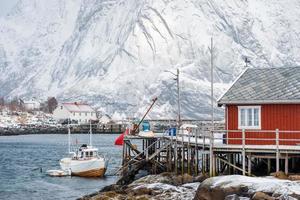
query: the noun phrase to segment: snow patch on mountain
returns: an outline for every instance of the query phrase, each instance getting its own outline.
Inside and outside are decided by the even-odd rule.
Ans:
[[[293,0],[288,2],[265,0],[242,1],[236,0],[227,1],[215,0],[113,0],[51,0],[21,0],[7,17],[0,18],[0,96],[34,96],[42,98],[53,95],[64,101],[87,101],[107,114],[132,117],[141,115],[146,109],[152,97],[157,96],[159,100],[150,114],[150,118],[175,118],[177,110],[176,99],[176,86],[173,75],[165,71],[175,71],[180,68],[180,79],[181,99],[183,118],[205,118],[209,115],[210,97],[210,56],[209,52],[210,38],[214,36],[215,50],[215,100],[219,97],[234,79],[244,68],[244,58],[248,56],[253,67],[288,66],[300,65],[300,51],[299,32],[300,24],[299,1]],[[218,116],[222,116],[222,110],[217,110]]]

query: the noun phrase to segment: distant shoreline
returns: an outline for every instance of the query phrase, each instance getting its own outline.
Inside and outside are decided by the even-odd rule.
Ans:
[[[9,136],[26,135],[30,135],[47,134],[51,134],[55,135],[62,134],[64,135],[68,133],[68,131],[66,127],[36,127],[32,128],[0,128],[0,136]],[[117,135],[122,133],[117,131],[113,132],[108,132],[110,131],[105,132],[101,131],[93,130],[93,134],[115,134]],[[88,131],[84,129],[78,129],[76,130],[71,130],[71,133],[74,134],[88,134]]]

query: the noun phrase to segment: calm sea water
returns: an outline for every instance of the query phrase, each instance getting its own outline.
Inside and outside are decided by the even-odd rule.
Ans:
[[[21,136],[4,136],[0,137],[0,199],[75,199],[84,195],[97,191],[107,185],[114,183],[118,177],[113,175],[114,171],[119,167],[121,163],[122,147],[115,146],[113,143],[117,135],[93,135],[93,145],[99,148],[100,152],[110,159],[108,169],[104,178],[59,177],[50,177],[45,174],[46,170],[51,169],[59,169],[59,160],[66,155],[67,149],[67,135],[23,135]],[[79,134],[77,135],[72,135],[72,142],[75,147],[76,139],[78,143],[88,143],[89,136],[85,134]]]

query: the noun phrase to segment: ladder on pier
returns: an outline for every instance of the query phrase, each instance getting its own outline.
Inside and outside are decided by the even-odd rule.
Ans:
[[[161,169],[161,170],[165,170],[166,166],[158,159],[156,158],[161,157],[163,157],[162,153],[166,153],[172,142],[172,141],[165,138],[158,138],[158,139],[148,146],[141,151],[139,151],[133,146],[129,140],[124,140],[124,145],[128,145],[126,146],[136,155],[127,160],[127,155],[123,155],[123,159],[125,159],[125,162],[123,162],[123,166],[118,169],[116,173],[117,174],[122,174],[123,176],[118,182],[120,181],[125,184],[126,180],[121,180],[131,178],[136,174],[137,174],[139,170],[143,169],[147,169],[148,166],[149,168],[149,163],[152,167],[154,165]]]

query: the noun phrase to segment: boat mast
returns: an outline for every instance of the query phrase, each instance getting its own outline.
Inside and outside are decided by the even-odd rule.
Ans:
[[[92,130],[91,119],[90,122],[90,131],[89,129],[90,136],[89,141],[89,145],[92,146]]]
[[[71,152],[71,134],[69,120],[68,121],[68,150],[70,154]]]

